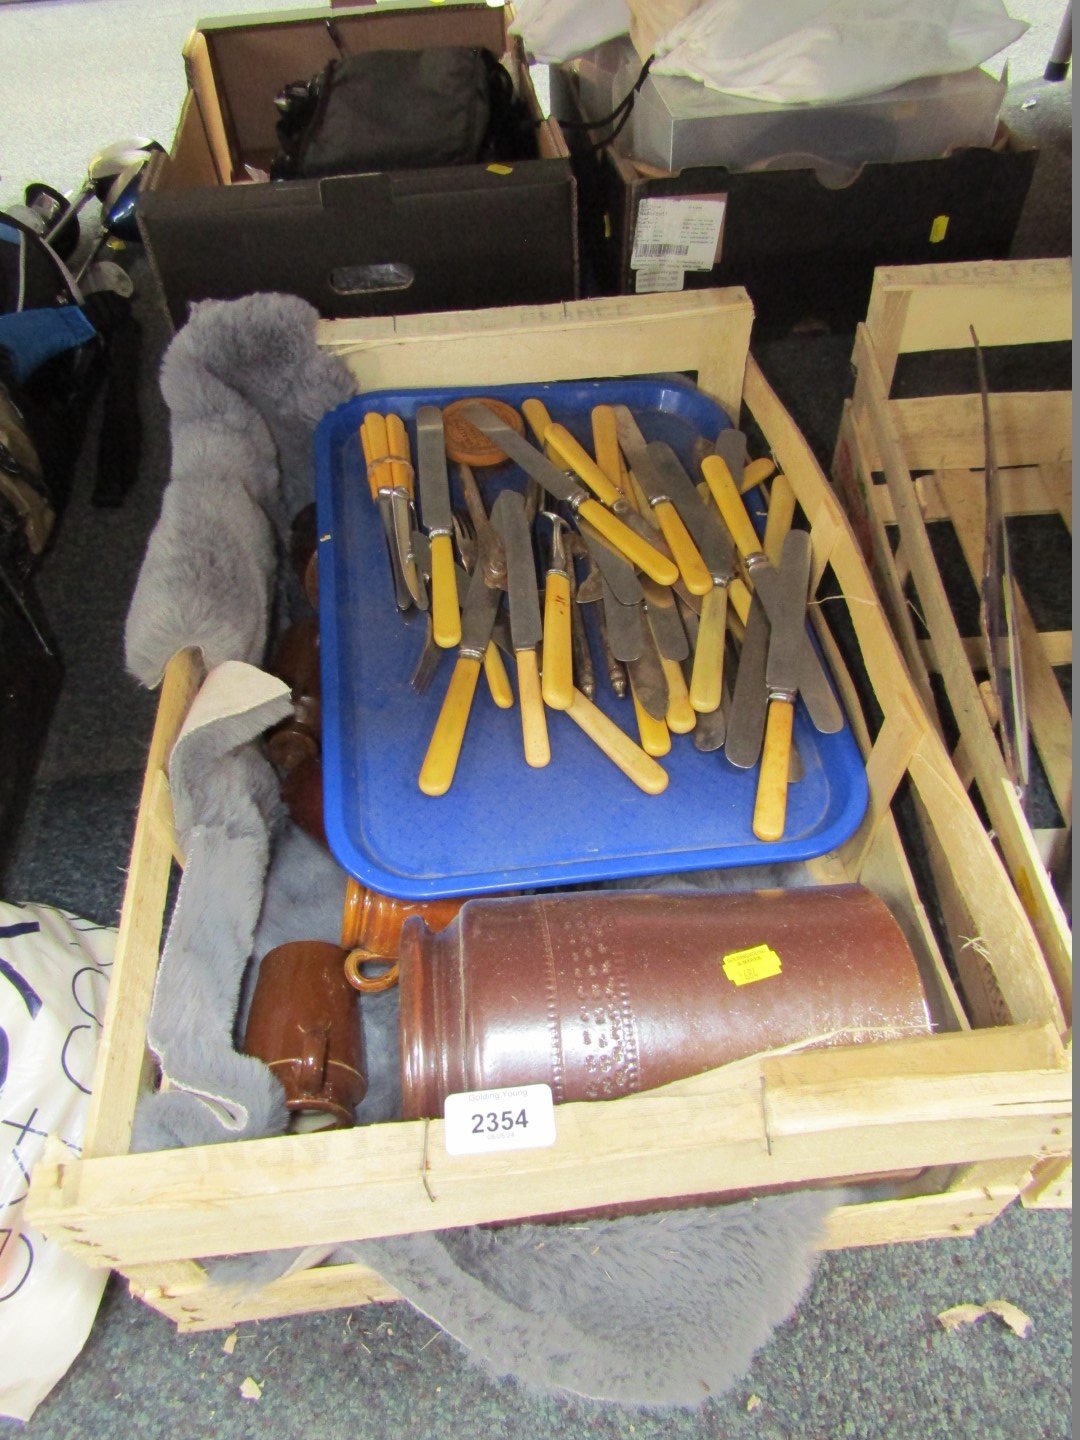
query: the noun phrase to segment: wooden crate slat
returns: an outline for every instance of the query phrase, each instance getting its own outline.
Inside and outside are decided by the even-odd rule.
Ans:
[[[525,332],[520,307],[416,316],[400,316],[373,328],[367,321],[319,322],[316,339],[349,365],[361,389],[445,387],[449,376],[466,377],[478,386],[551,379],[563,381],[617,375],[651,374],[694,369],[700,387],[715,398],[732,419],[738,415],[753,312],[747,292],[735,288],[650,296],[568,302],[530,309]],[[723,327],[724,344],[714,345],[718,327]],[[410,343],[436,339],[437,345]]]
[[[1009,516],[1034,516],[1057,513],[1071,532],[1072,492],[1072,463],[1048,463],[1038,465],[1023,465],[999,470],[1003,511]],[[942,469],[935,473],[936,485],[931,493],[920,493],[920,500],[924,519],[928,524],[948,518],[940,491],[957,483],[959,477],[974,473],[966,469],[958,470]],[[884,525],[895,525],[896,521],[890,493],[886,484],[875,484],[871,490],[874,507]],[[980,464],[975,471],[982,480],[983,468]],[[865,444],[862,453],[869,453],[870,446]]]
[[[167,666],[149,752],[134,837],[117,942],[84,1137],[83,1155],[122,1155],[128,1150],[136,1102],[146,1063],[145,1040],[156,977],[164,910],[175,847],[166,771],[171,748],[203,675],[193,651],[182,651]]]
[[[808,445],[748,355],[751,308],[743,291],[703,291],[536,308],[320,324],[319,344],[344,357],[361,388],[551,379],[676,371],[689,373],[735,417],[743,400],[793,487],[812,528],[815,576],[831,564],[841,594],[815,607],[814,621],[864,755],[875,755],[852,684],[822,617],[845,606],[888,728],[872,763],[872,812],[852,844],[809,865],[814,882],[861,879],[890,903],[916,954],[939,1032],[928,1038],[749,1059],[668,1088],[609,1103],[558,1108],[559,1145],[508,1157],[446,1157],[439,1123],[395,1124],[149,1154],[124,1154],[140,1071],[172,848],[167,788],[157,779],[179,720],[165,719],[163,698],[141,811],[136,848],[150,846],[149,878],[134,863],[122,927],[141,929],[129,942],[134,994],[116,1006],[104,1083],[122,1104],[107,1122],[101,1100],[92,1147],[81,1160],[52,1145],[34,1174],[29,1203],[34,1225],[88,1263],[119,1267],[144,1299],[187,1329],[234,1322],[205,1291],[199,1256],[323,1246],[374,1236],[696,1193],[761,1192],[792,1184],[833,1184],[874,1171],[928,1175],[925,1193],[840,1209],[831,1233],[836,1243],[882,1243],[938,1233],[966,1233],[993,1218],[1035,1166],[1070,1153],[1071,1059],[1058,1040],[1065,1023],[1035,932],[920,700],[850,528]],[[977,957],[998,1005],[992,1030],[972,1030],[918,894],[894,816],[887,805],[910,751],[906,774],[955,887],[955,926],[985,939],[987,958]],[[329,1266],[290,1275],[248,1298],[252,1319],[389,1297],[364,1267]],[[976,1194],[975,1171],[992,1179]]]
[[[1000,886],[1001,862],[975,813],[937,732],[928,727],[913,760],[910,775],[938,832],[949,837],[949,853],[960,877],[1011,1016],[1017,1021],[1041,1020],[1061,1014],[1055,984],[1071,999],[1071,948],[1067,964],[1059,948],[1053,954],[1058,966],[1051,980],[1047,958],[1011,885]],[[919,701],[864,561],[845,530],[843,545],[837,545],[829,558],[844,594],[867,673],[877,696],[888,698],[888,709],[902,703],[918,714]],[[820,471],[803,435],[781,419],[784,412],[752,356],[746,366],[746,399],[811,524],[826,509],[843,516],[833,490],[818,483]],[[889,440],[889,467],[898,482],[894,498],[898,513],[905,502],[915,515],[911,543],[920,547],[937,613],[951,615],[897,442]],[[981,747],[998,747],[954,627],[952,633],[962,669],[959,678],[971,692],[967,705],[973,714],[960,720]],[[878,389],[868,388],[867,376],[877,374],[862,326],[857,354],[866,356],[866,366],[860,365],[855,402],[861,394],[869,417],[888,435],[888,411]],[[1061,942],[1058,915],[1039,909],[1039,940]],[[995,814],[1010,828],[1002,843],[1013,843],[1014,817],[995,794],[992,818],[1001,835]],[[1018,839],[1012,845],[1017,866],[1026,855]]]
[[[977,394],[907,398],[887,401],[895,430],[910,470],[981,469],[984,463],[981,399]],[[1070,392],[991,394],[990,401],[998,464],[1003,467],[1072,463],[1072,399]],[[881,453],[872,443],[866,457],[871,471],[884,469]]]
[[[887,393],[892,381],[898,354],[970,347],[970,327],[974,324],[981,346],[1032,344],[1072,340],[1071,259],[1050,259],[1033,261],[1000,261],[878,268],[865,320],[881,360]]]
[[[924,525],[903,446],[893,424],[893,412],[884,395],[881,372],[865,326],[858,327],[854,359],[858,376],[852,408],[864,413],[875,434],[897,520],[939,666],[944,677],[953,712],[980,787],[982,797],[1011,874],[1028,873],[1030,833],[1022,816],[1018,827],[1015,807],[1009,804],[1000,785],[1001,765],[1000,750],[954,622],[951,608]],[[1024,900],[1033,906],[1032,917],[1065,1009],[1071,1008],[1071,937],[1061,933],[1060,910],[1049,904],[1045,887],[1033,882]],[[1022,965],[1016,975],[1023,988],[1037,983],[1030,968]],[[997,933],[993,927],[982,927],[981,936],[986,943]],[[929,814],[935,815],[933,794],[923,794]],[[1037,1002],[1034,989],[1025,996],[1026,1004]],[[1007,1004],[1024,1003],[1018,995]],[[878,558],[887,565],[888,556]]]
[[[414,1122],[70,1163],[70,1153],[54,1141],[36,1170],[28,1216],[91,1264],[120,1266],[268,1249],[337,1244],[383,1234],[421,1231],[548,1213],[564,1208],[569,1180],[577,1209],[679,1195],[721,1193],[956,1162],[1069,1153],[1072,1071],[1053,1026],[1016,1026],[747,1059],[659,1089],[603,1103],[577,1102],[557,1107],[558,1143],[552,1148],[476,1157],[446,1155],[440,1121]]]
[[[1054,798],[1067,823],[1071,824],[1072,760],[1072,716],[1040,641],[1022,592],[1016,598],[1016,615],[1030,728],[1044,766]],[[970,474],[954,475],[946,486],[938,476],[928,477],[922,482],[948,517],[960,542],[974,584],[979,585],[983,561],[985,526],[985,487],[982,476]]]

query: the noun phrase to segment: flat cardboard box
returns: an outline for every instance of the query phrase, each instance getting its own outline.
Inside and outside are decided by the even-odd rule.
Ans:
[[[202,21],[183,51],[189,87],[171,152],[150,165],[138,208],[139,228],[174,324],[184,324],[191,301],[232,298],[259,291],[298,293],[327,318],[373,316],[576,299],[579,286],[575,176],[559,126],[541,118],[521,51],[508,48],[504,11],[473,0],[446,5],[391,4],[357,9],[329,8]],[[311,78],[338,55],[329,26],[345,52],[480,44],[502,57],[537,122],[539,157],[501,166],[476,165],[344,175],[320,180],[252,181],[247,167],[265,171],[277,149],[275,96],[287,83]]]
[[[583,262],[589,284],[600,296],[735,285],[746,287],[755,306],[755,335],[759,340],[811,325],[851,332],[866,312],[875,267],[1008,258],[1039,152],[1021,144],[1002,126],[992,148],[967,147],[934,159],[865,164],[849,184],[830,185],[811,168],[741,171],[719,166],[694,167],[673,174],[654,170],[605,149],[598,154],[575,138],[572,145],[578,176]],[[678,202],[690,199],[723,201],[723,216],[711,269],[675,271],[654,281],[631,264],[642,201]],[[566,121],[581,118],[568,75],[553,72],[552,109]]]

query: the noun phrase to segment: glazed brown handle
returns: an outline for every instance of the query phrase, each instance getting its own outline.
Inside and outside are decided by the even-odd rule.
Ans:
[[[398,982],[398,962],[357,947],[348,953],[344,962],[344,972],[350,984],[359,992],[367,994],[380,993],[393,988]],[[375,975],[367,975],[362,967],[371,963],[388,967]]]

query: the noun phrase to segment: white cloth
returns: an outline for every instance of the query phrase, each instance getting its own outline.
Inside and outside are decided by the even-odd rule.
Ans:
[[[877,93],[925,76],[956,73],[979,66],[1009,46],[1029,29],[1027,22],[1010,17],[1002,0],[777,0],[766,5],[757,0],[520,0],[511,27],[538,61],[556,64],[579,56],[613,38],[629,33],[640,57],[656,56],[651,73],[686,76],[724,92],[762,101],[788,103],[839,101]]]
[[[26,1421],[79,1354],[93,1323],[109,1270],[92,1270],[24,1222],[30,1175],[48,1136],[56,1136],[77,1158],[81,1145],[117,932],[47,906],[0,904],[0,1415]]]
[[[1028,24],[1010,17],[1000,0],[786,0],[765,6],[752,0],[649,0],[631,0],[633,42],[641,55],[656,54],[652,73],[687,76],[718,90],[758,100],[780,103],[837,101],[877,93],[925,76],[956,73],[981,65],[1026,33]]]

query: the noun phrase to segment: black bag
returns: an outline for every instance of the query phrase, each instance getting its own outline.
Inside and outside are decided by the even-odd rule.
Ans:
[[[332,62],[310,81],[291,84],[275,99],[279,113],[277,132],[282,151],[271,167],[272,179],[308,178],[386,170],[441,167],[526,158],[536,153],[535,133],[524,108],[514,95],[511,77],[491,53],[481,47],[442,47],[418,51],[386,50],[346,56]]]

